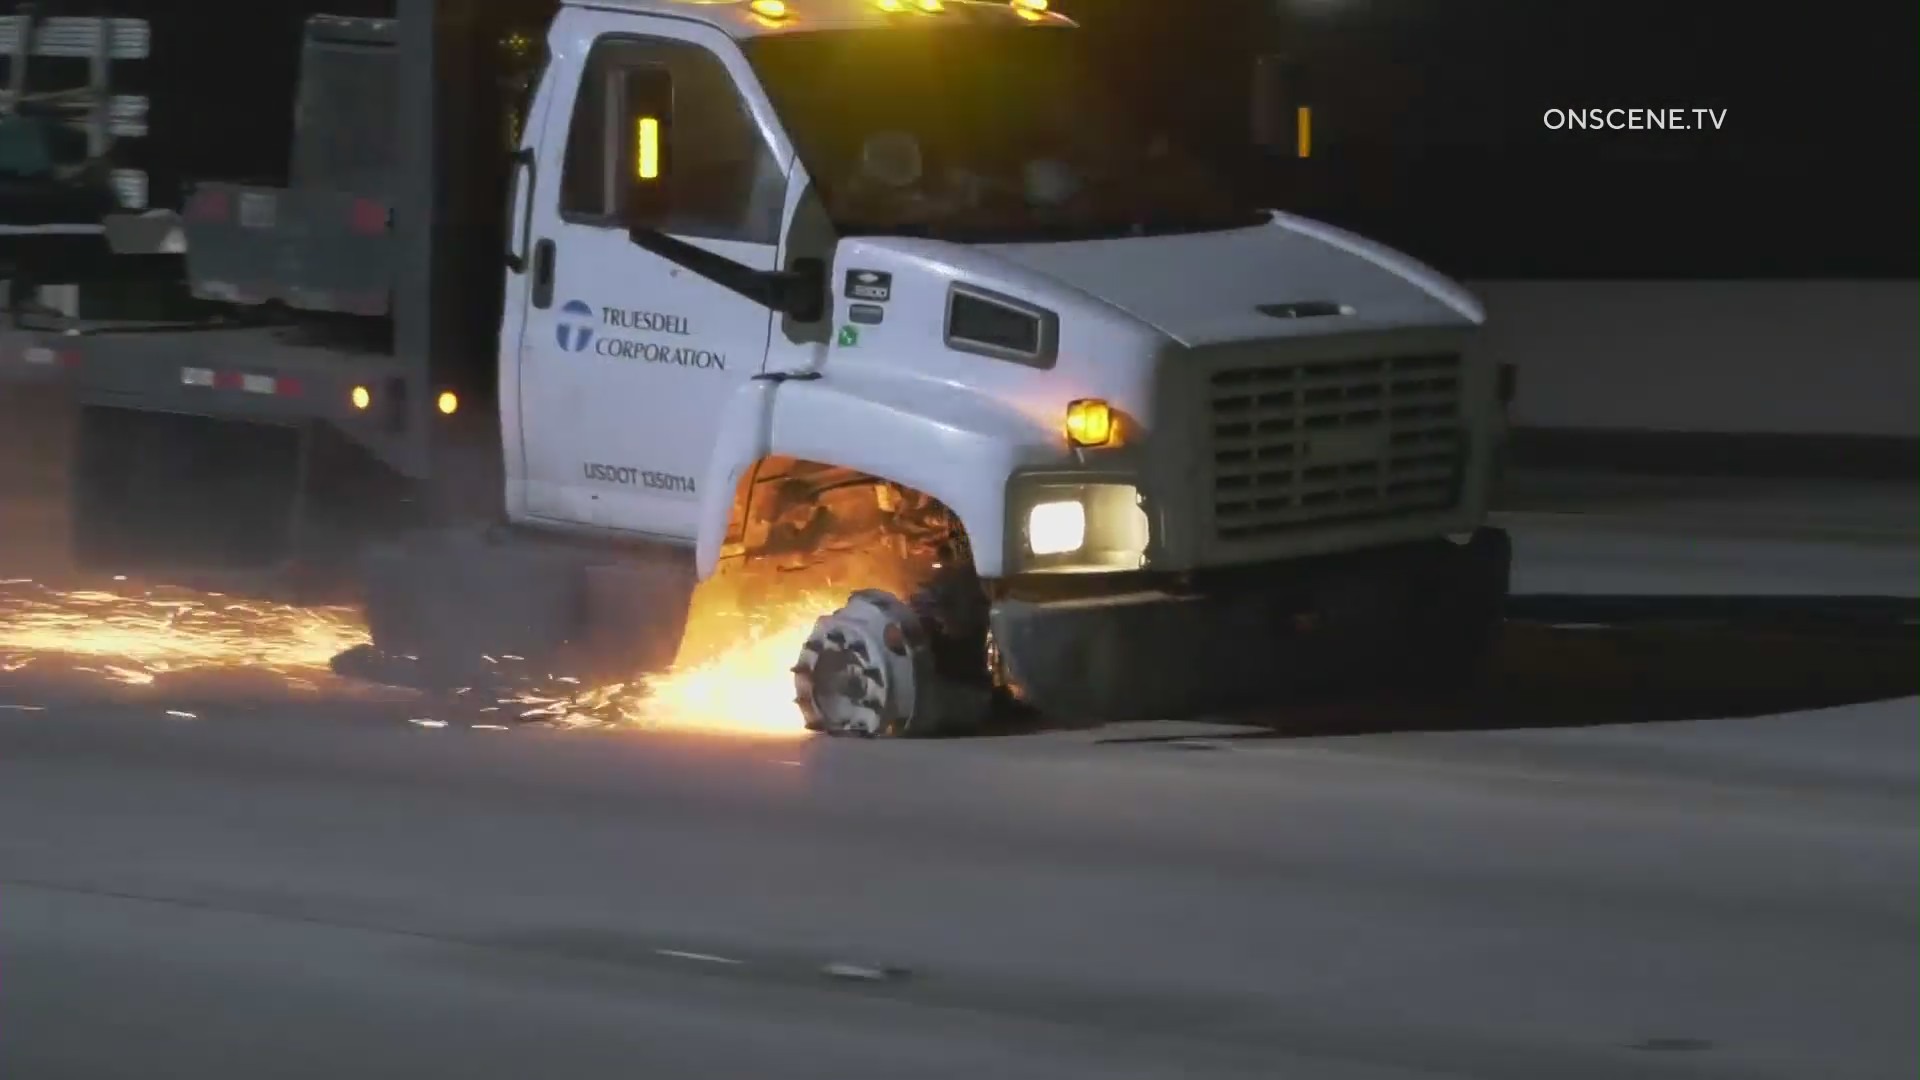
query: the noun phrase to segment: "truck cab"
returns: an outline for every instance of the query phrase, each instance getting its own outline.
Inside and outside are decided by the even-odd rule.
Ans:
[[[596,0],[557,13],[517,161],[499,363],[509,519],[539,529],[684,547],[703,579],[750,546],[755,498],[776,507],[804,476],[941,509],[956,536],[928,561],[949,574],[958,551],[984,603],[965,655],[983,655],[999,688],[1041,697],[1141,699],[1138,672],[1199,665],[1229,682],[1249,679],[1182,650],[1249,652],[1192,627],[1224,624],[1298,629],[1318,621],[1332,580],[1370,581],[1402,599],[1437,581],[1472,577],[1472,597],[1505,592],[1505,546],[1482,530],[1499,413],[1497,374],[1474,363],[1470,344],[1485,315],[1460,285],[1379,244],[1248,201],[1207,158],[1183,145],[1176,102],[1146,107],[1113,94],[1074,24],[1036,0]],[[883,686],[933,678],[898,646],[921,627],[876,592],[825,618],[796,667],[801,708],[815,726],[875,733],[927,719],[926,694]],[[1440,606],[1480,629],[1493,609],[1450,586]],[[871,630],[861,663],[833,661],[835,694],[817,667]]]
[[[1288,82],[1234,70],[1242,58],[1181,60],[1174,71],[1137,71],[1138,54],[1032,0],[317,0],[274,10],[282,48],[229,78],[224,37],[208,38],[189,19],[14,20],[18,56],[65,51],[69,37],[174,60],[108,86],[150,92],[156,130],[226,126],[209,101],[268,102],[282,156],[250,136],[213,140],[248,168],[180,164],[140,215],[112,215],[83,244],[117,273],[122,262],[153,276],[138,306],[81,283],[80,309],[0,325],[0,380],[51,384],[76,406],[69,544],[79,566],[118,573],[245,569],[293,579],[304,598],[344,594],[363,609],[372,643],[336,661],[336,671],[443,690],[501,681],[506,656],[533,678],[623,682],[779,607],[804,611],[792,700],[807,725],[838,734],[922,734],[967,729],[1000,705],[1117,719],[1237,707],[1242,700],[1345,676],[1450,688],[1478,671],[1499,624],[1507,545],[1482,525],[1500,440],[1502,383],[1474,351],[1481,306],[1456,283],[1380,244],[1272,207],[1220,144],[1236,121],[1215,115],[1224,86]],[[156,245],[114,239],[116,217],[152,226]],[[1167,84],[1218,76],[1211,97],[1169,92]],[[1261,99],[1260,118],[1291,115],[1286,100]]]

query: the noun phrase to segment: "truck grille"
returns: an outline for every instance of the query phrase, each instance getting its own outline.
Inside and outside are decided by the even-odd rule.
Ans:
[[[1285,534],[1302,528],[1451,509],[1459,502],[1464,460],[1462,362],[1460,355],[1440,354],[1382,358],[1232,367],[1211,376],[1212,499],[1215,536],[1221,541],[1246,541]]]

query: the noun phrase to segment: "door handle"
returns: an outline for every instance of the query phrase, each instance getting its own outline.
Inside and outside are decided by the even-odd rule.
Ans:
[[[518,198],[510,201],[507,210],[507,240],[506,264],[513,273],[520,274],[527,270],[528,262],[525,245],[531,242],[533,211],[537,188],[537,158],[533,149],[522,149],[512,155],[514,180],[518,181],[524,173],[525,184],[515,184]]]
[[[533,245],[531,260],[531,303],[537,309],[549,309],[553,303],[557,249],[555,242],[550,239],[541,239]]]

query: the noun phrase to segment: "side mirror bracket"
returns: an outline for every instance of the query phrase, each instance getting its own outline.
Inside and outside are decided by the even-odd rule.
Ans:
[[[827,275],[825,261],[815,258],[796,259],[787,270],[759,271],[650,227],[632,227],[628,236],[634,245],[775,312],[804,323],[818,322],[827,311]]]
[[[773,280],[774,302],[768,305],[778,312],[800,323],[815,323],[826,317],[828,310],[827,266],[823,259],[807,257],[794,260],[787,270],[774,272],[767,276]]]

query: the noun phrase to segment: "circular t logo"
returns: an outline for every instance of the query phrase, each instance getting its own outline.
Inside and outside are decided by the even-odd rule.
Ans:
[[[564,317],[556,323],[556,339],[563,350],[577,353],[586,350],[592,342],[595,333],[592,324],[593,308],[582,301],[575,300],[564,305],[561,310]]]

